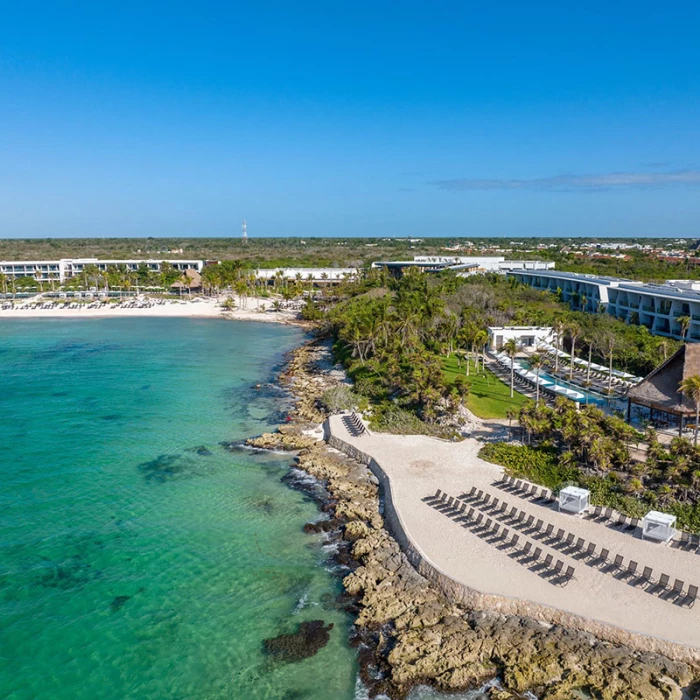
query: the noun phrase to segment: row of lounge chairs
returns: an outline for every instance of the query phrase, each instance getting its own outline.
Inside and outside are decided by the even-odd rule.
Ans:
[[[547,505],[554,503],[556,499],[551,491],[543,487],[539,487],[526,481],[516,479],[505,474],[499,481],[494,482],[496,486],[514,493],[524,498],[529,498]],[[588,519],[603,523],[612,528],[617,528],[621,531],[634,533],[641,523],[640,519],[620,513],[609,507],[595,506],[592,511],[582,516]],[[682,532],[679,538],[673,541],[673,547],[690,551],[694,551],[700,555],[700,535]]]
[[[346,427],[351,434],[356,437],[364,435],[369,435],[371,434],[355,411],[350,413],[345,415],[342,419]]]
[[[551,583],[564,586],[575,576],[575,568],[571,566],[564,567],[564,562],[559,559],[554,563],[554,556],[550,553],[543,554],[543,549],[531,541],[526,539],[521,543],[521,535],[516,532],[511,533],[509,529],[482,512],[476,512],[474,507],[466,509],[466,504],[458,498],[449,497],[439,489],[432,499],[437,508],[443,507],[446,512],[452,510],[464,527],[470,527],[482,537],[489,540],[500,548],[511,551],[513,557],[523,564],[534,570],[542,570],[542,578],[547,578]]]
[[[602,548],[598,552],[598,545],[592,542],[586,543],[584,538],[568,533],[562,528],[555,529],[553,525],[526,513],[518,508],[473,487],[470,492],[459,497],[453,505],[461,512],[465,511],[468,501],[481,510],[489,509],[489,514],[513,527],[529,532],[531,536],[548,542],[553,548],[566,550],[569,555],[585,562],[619,578],[633,580],[635,585],[647,586],[648,592],[657,593],[665,599],[672,598],[680,604],[692,606],[698,595],[698,587],[690,585],[684,595],[685,583],[677,578],[673,586],[669,588],[670,577],[666,574],[661,574],[657,582],[653,577],[652,567],[644,567],[642,573],[638,575],[639,563],[631,559],[625,567],[623,556],[619,554],[611,559],[609,549]],[[435,498],[442,498],[440,490]]]

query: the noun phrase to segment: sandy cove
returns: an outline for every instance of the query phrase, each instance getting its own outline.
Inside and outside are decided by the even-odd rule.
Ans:
[[[683,657],[668,646],[671,656],[623,643],[622,638],[634,643],[636,636],[623,636],[614,641],[606,634],[597,636],[574,625],[576,615],[544,623],[539,608],[553,609],[560,601],[550,600],[547,607],[535,604],[530,615],[526,604],[510,611],[499,603],[504,599],[523,602],[522,598],[510,599],[504,589],[494,598],[472,599],[420,574],[411,563],[419,549],[401,548],[391,533],[390,503],[386,501],[388,483],[382,486],[365,464],[319,442],[313,434],[325,417],[318,409],[317,398],[334,381],[323,368],[327,363],[327,348],[311,342],[296,352],[283,379],[298,399],[293,421],[274,433],[250,441],[251,445],[298,450],[297,467],[317,478],[327,488],[324,508],[331,520],[309,526],[308,530],[332,532],[339,544],[338,560],[344,567],[344,586],[348,594],[347,607],[356,617],[353,640],[359,649],[362,678],[373,696],[382,693],[401,699],[417,684],[427,683],[443,690],[471,689],[500,676],[504,685],[487,690],[493,700],[520,698],[528,691],[543,699],[569,700],[581,688],[607,700],[663,700],[699,697],[700,669],[691,652]],[[515,574],[515,561],[497,568],[497,583],[484,577],[483,568],[489,567],[467,548],[455,558],[489,590],[533,573],[524,569]],[[470,533],[453,534],[459,525],[434,509],[416,512],[414,538],[419,539],[426,517],[425,540],[461,538]],[[442,454],[434,449],[422,457],[411,442],[408,455],[397,451],[399,461],[418,462],[417,471],[428,472],[426,462],[440,462],[435,473],[444,479]],[[375,436],[390,443],[407,439],[400,436]],[[442,443],[446,449],[470,450],[460,444]],[[698,624],[694,612],[688,624]]]
[[[228,297],[169,301],[164,304],[158,304],[145,308],[127,308],[108,305],[98,308],[67,308],[59,307],[51,309],[31,308],[0,309],[0,322],[5,319],[30,318],[49,318],[53,319],[68,318],[153,317],[220,318],[235,320],[282,323],[294,323],[299,321],[298,312],[283,310],[278,312],[268,309],[264,311],[258,310],[255,301],[248,299],[247,306],[243,306],[241,299],[233,296],[236,308],[232,310],[224,309],[220,304]],[[266,307],[271,304],[266,299]]]

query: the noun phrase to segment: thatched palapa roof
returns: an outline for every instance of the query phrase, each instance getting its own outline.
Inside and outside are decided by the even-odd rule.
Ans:
[[[693,375],[700,375],[700,344],[692,343],[686,343],[672,356],[648,375],[643,381],[629,391],[628,396],[633,403],[677,414],[694,415],[695,409],[693,402],[679,392],[678,388],[681,381]]]

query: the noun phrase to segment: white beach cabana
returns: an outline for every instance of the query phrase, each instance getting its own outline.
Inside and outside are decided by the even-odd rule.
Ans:
[[[658,511],[650,511],[644,517],[642,521],[642,539],[646,538],[664,542],[668,542],[674,537],[675,533],[676,516]]]
[[[590,498],[590,492],[586,489],[574,486],[567,486],[560,491],[559,496],[559,510],[579,515],[586,512],[589,506]]]

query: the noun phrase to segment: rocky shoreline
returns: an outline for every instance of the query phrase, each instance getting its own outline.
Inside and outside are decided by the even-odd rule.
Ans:
[[[326,417],[318,402],[324,391],[341,380],[328,371],[328,344],[313,339],[295,351],[280,378],[297,402],[288,422],[277,431],[247,441],[253,447],[297,451],[296,468],[316,478],[325,488],[322,506],[329,519],[308,525],[306,531],[324,531],[338,542],[337,561],[344,571],[342,604],[356,617],[351,641],[358,649],[361,678],[372,698],[382,694],[397,700],[405,698],[413,687],[424,684],[446,691],[478,688],[496,677],[501,683],[483,691],[485,699],[504,700],[536,696],[542,700],[561,700],[586,696],[608,700],[677,700],[700,697],[700,668],[655,654],[641,652],[599,640],[590,634],[556,625],[547,625],[527,617],[472,610],[452,602],[413,568],[390,533],[385,529],[380,488],[368,468],[318,441],[320,424]]]

